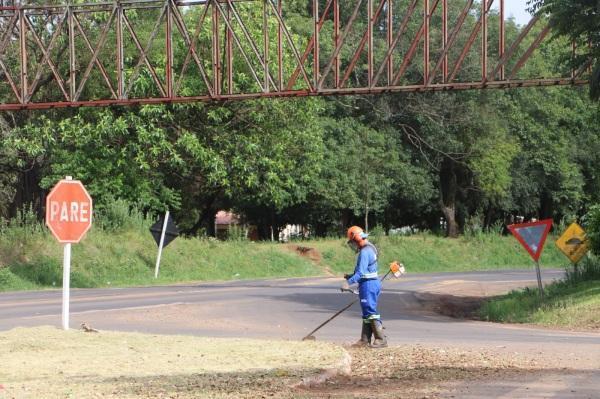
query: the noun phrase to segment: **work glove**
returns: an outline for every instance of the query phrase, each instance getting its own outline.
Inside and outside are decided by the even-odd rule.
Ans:
[[[344,280],[344,281],[340,288],[342,289],[340,290],[349,290],[350,288],[349,284],[348,284],[347,280]]]

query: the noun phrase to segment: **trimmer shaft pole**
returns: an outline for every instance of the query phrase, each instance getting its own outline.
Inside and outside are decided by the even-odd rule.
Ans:
[[[359,298],[357,298],[336,313],[331,317],[321,324],[316,328],[304,337],[302,340],[306,340],[310,338],[309,337],[331,321],[348,309],[357,302],[358,302]],[[391,270],[387,270],[389,271],[380,279],[380,282],[383,282],[391,272]]]

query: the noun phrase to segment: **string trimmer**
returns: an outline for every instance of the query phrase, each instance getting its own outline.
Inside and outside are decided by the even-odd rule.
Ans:
[[[358,302],[359,298],[356,298],[350,303],[341,309],[332,316],[317,327],[303,338],[302,340],[316,340],[313,334],[319,330],[341,314],[348,309],[357,302]],[[397,278],[406,273],[404,265],[396,261],[395,261],[390,264],[388,272],[379,280],[383,283],[383,282],[388,276],[391,272]],[[347,288],[341,288],[341,292],[349,292],[354,294],[358,294],[358,292],[354,290]]]

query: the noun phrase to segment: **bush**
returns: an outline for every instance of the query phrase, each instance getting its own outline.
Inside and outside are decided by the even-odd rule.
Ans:
[[[126,200],[121,199],[117,199],[112,201],[109,201],[107,205],[95,212],[96,220],[95,220],[102,229],[106,231],[115,231],[135,228],[138,229],[144,229],[149,228],[152,223],[135,205],[131,206]]]
[[[227,233],[227,241],[246,241],[247,239],[247,232],[246,228],[240,226],[234,225],[230,226],[229,227]]]
[[[591,249],[593,253],[600,256],[600,205],[597,204],[591,207],[589,211],[584,217],[583,222],[583,226],[586,230],[586,233],[591,242]]]
[[[5,235],[16,234],[22,237],[26,237],[45,231],[44,222],[39,219],[37,214],[34,209],[32,204],[29,204],[18,210],[17,214],[14,218],[9,220],[0,218],[0,233]]]
[[[11,266],[10,271],[24,280],[26,280],[41,286],[60,286],[62,283],[62,263],[57,259],[44,257],[34,262],[25,264],[19,264]]]
[[[572,270],[567,270],[567,281],[572,284],[583,281],[587,281],[600,280],[600,258],[592,254],[588,254],[588,256],[585,256],[578,264],[576,269]]]
[[[4,286],[9,286],[13,278],[13,275],[8,267],[0,267],[0,288]]]

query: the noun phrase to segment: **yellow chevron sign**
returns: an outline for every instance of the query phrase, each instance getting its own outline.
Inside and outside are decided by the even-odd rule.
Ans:
[[[589,249],[589,241],[583,228],[576,223],[572,223],[563,234],[556,242],[557,247],[574,263],[577,263],[586,254]]]

